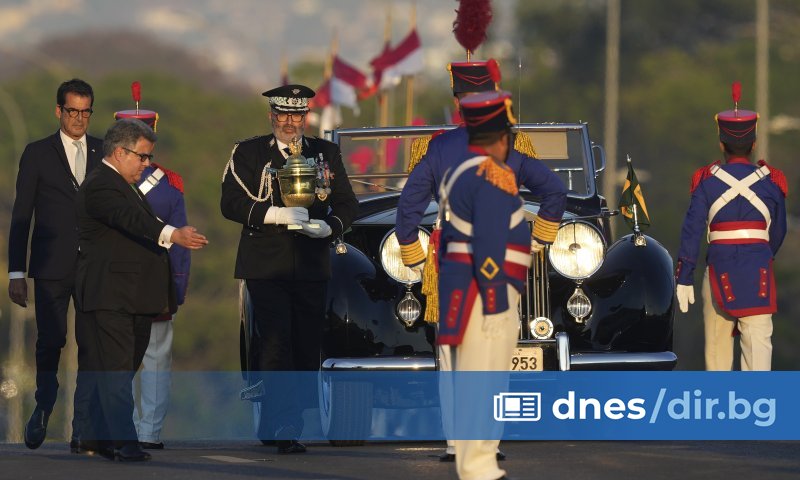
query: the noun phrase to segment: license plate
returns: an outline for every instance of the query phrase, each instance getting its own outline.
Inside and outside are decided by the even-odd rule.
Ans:
[[[523,346],[514,348],[511,359],[510,370],[513,371],[543,371],[543,350],[541,347],[531,346]]]

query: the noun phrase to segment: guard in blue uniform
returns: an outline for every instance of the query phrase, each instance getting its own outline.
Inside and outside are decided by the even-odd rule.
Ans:
[[[436,262],[434,255],[440,232],[434,231],[429,251],[428,261],[418,237],[418,227],[432,196],[439,202],[439,188],[445,173],[465,159],[473,156],[468,149],[469,145],[467,127],[462,124],[456,129],[437,132],[427,143],[423,148],[412,148],[412,157],[409,168],[410,174],[399,199],[397,211],[396,233],[401,249],[404,264],[420,272],[425,268],[423,290],[427,297],[426,320],[435,324],[438,318],[438,297],[436,293]],[[542,201],[530,245],[538,251],[542,249],[544,244],[554,240],[566,203],[566,189],[562,181],[542,163],[533,157],[534,152],[528,136],[520,133],[514,137],[514,148],[509,153],[506,163],[514,172],[517,185],[523,185],[541,197]],[[489,61],[455,62],[448,65],[454,98],[458,100],[477,93],[497,91],[500,79],[499,66],[491,58]],[[452,361],[449,349],[438,349],[438,365],[440,371],[452,371]],[[446,452],[439,457],[441,461],[451,462],[455,460],[455,448],[452,440],[448,439]],[[452,393],[440,389],[440,398],[444,399]],[[443,425],[446,432],[451,430],[446,416]],[[503,459],[504,455],[498,451],[498,458]]]
[[[679,309],[686,314],[689,304],[694,303],[693,280],[701,237],[708,236],[708,245],[702,293],[705,330],[705,358],[707,370],[731,370],[733,366],[733,338],[737,331],[741,333],[741,370],[771,370],[771,354],[772,316],[777,310],[773,260],[786,234],[785,198],[787,194],[787,183],[783,172],[761,160],[754,165],[751,160],[756,138],[758,113],[737,108],[742,89],[737,81],[733,86],[734,110],[723,111],[716,116],[724,162],[718,161],[697,170],[692,179],[690,205],[683,223],[676,275]]]
[[[439,196],[439,219],[441,223],[441,243],[439,247],[439,285],[440,305],[438,345],[451,349],[454,371],[507,371],[519,328],[518,305],[532,257],[530,231],[524,216],[523,200],[518,193],[518,184],[513,171],[505,162],[510,152],[511,125],[515,124],[509,92],[500,91],[476,94],[460,100],[469,138],[468,151],[445,174]],[[491,479],[504,478],[505,472],[498,467],[496,453],[499,440],[459,440],[466,435],[454,434],[456,470],[461,479]],[[461,381],[454,383],[454,405],[442,406],[445,413],[455,412],[456,419],[468,414],[461,411],[472,396]],[[454,426],[468,423],[453,421]]]

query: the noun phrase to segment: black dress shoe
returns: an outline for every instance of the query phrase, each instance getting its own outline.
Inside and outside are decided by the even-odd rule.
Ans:
[[[453,454],[445,452],[438,457],[440,462],[454,462],[455,460],[455,454]]]
[[[142,450],[137,441],[136,443],[129,443],[123,446],[122,448],[115,450],[115,456],[116,460],[133,462],[134,461],[146,461],[151,459],[151,454]]]
[[[110,460],[115,460],[115,450],[109,445],[105,445],[95,441],[83,441],[73,438],[70,442],[70,451],[75,454],[91,456],[97,455]]]
[[[506,460],[506,456],[502,451],[498,449],[496,453],[496,460],[498,461],[502,461]],[[506,477],[501,477],[504,478]]]
[[[37,405],[26,426],[24,433],[24,441],[26,446],[30,449],[37,449],[43,442],[45,440],[47,427],[50,413],[45,411]]]
[[[278,454],[288,454],[305,453],[307,449],[305,445],[295,440],[276,440],[277,450]]]
[[[163,450],[164,448],[164,443],[162,442],[155,443],[149,442],[141,442],[140,440],[139,444],[142,449],[159,450]]]

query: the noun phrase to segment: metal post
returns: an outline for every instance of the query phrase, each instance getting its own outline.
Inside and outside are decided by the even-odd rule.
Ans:
[[[607,7],[607,24],[606,28],[607,34],[605,80],[605,107],[604,130],[604,144],[606,152],[606,168],[603,180],[603,194],[607,201],[609,208],[616,208],[617,202],[618,178],[619,174],[616,161],[617,155],[617,146],[619,111],[619,59],[620,37],[620,23],[621,13],[620,0],[608,0]],[[611,227],[613,236],[616,229],[613,221]]]
[[[759,131],[756,147],[757,158],[769,160],[769,135],[770,131],[769,98],[769,0],[757,0],[756,5],[756,109],[759,114],[759,122],[762,126]]]

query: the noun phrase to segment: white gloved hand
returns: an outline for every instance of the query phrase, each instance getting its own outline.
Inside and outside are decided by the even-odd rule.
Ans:
[[[537,254],[543,250],[544,250],[545,245],[543,244],[538,242],[535,238],[531,237],[531,245],[530,250],[532,254]]]
[[[424,262],[408,267],[409,268],[413,271],[418,274],[420,278],[422,278],[423,272],[425,266],[425,262]]]
[[[308,212],[306,208],[302,207],[283,207],[271,206],[266,213],[264,223],[267,224],[278,224],[282,225],[291,224],[300,224],[309,220]]]
[[[332,229],[325,221],[316,219],[312,219],[307,222],[301,222],[302,230],[298,232],[312,238],[324,238],[329,237],[332,233]],[[310,225],[318,225],[318,227],[313,227]]]
[[[679,308],[682,313],[688,313],[688,304],[693,304],[695,300],[694,295],[694,290],[692,285],[686,285],[678,284],[676,290],[676,294],[679,305]]]

